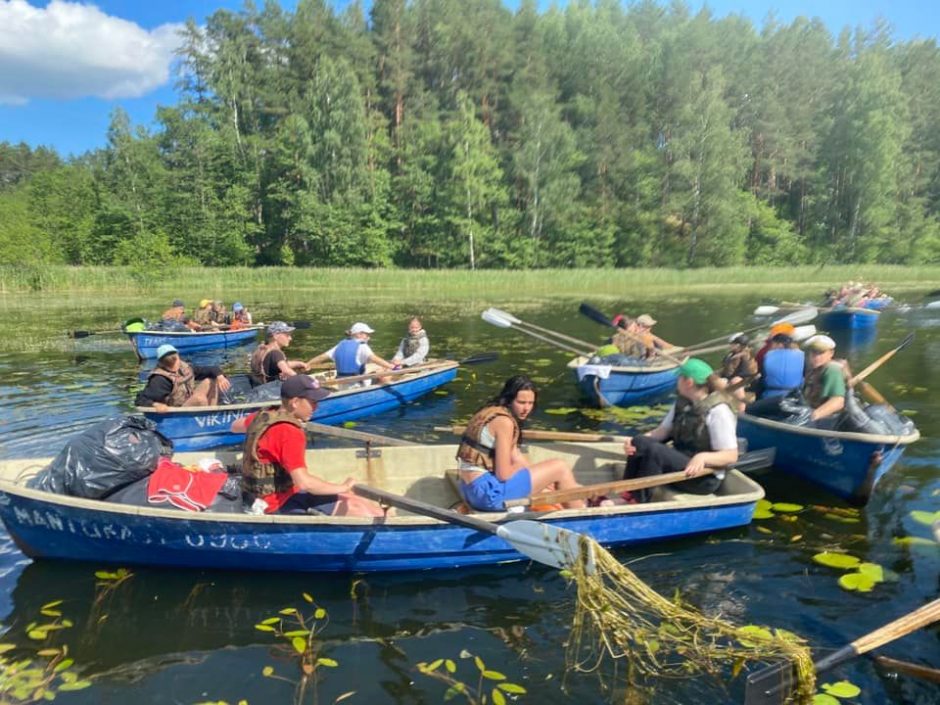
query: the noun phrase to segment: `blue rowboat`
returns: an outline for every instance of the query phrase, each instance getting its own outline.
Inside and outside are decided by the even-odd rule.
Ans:
[[[255,325],[232,331],[206,331],[202,332],[190,331],[181,332],[161,331],[125,331],[139,359],[155,359],[157,349],[163,344],[172,344],[182,355],[193,352],[229,348],[255,341],[258,333],[265,326]]]
[[[395,517],[373,518],[189,512],[145,506],[131,506],[52,494],[26,488],[23,478],[49,461],[36,459],[0,462],[0,517],[17,546],[30,557],[117,564],[219,569],[333,572],[366,571],[405,571],[462,567],[525,560],[512,546],[496,536],[399,510]],[[738,471],[730,471],[716,495],[685,495],[660,487],[650,504],[542,512],[477,514],[481,518],[498,523],[520,518],[535,519],[589,535],[606,546],[622,546],[709,532],[749,524],[763,489]],[[460,500],[453,484],[445,476],[445,469],[454,466],[455,445],[385,447],[366,454],[351,448],[308,451],[308,468],[317,475],[336,482],[352,475],[369,485],[441,507],[450,507]],[[533,462],[556,456],[572,464],[580,481],[593,483],[620,478],[622,447],[619,443],[530,445]],[[238,463],[238,454],[224,451],[213,454],[228,465]],[[199,454],[179,454],[174,459],[187,465],[199,461]]]
[[[378,414],[407,404],[455,379],[459,365],[453,361],[443,361],[433,366],[416,370],[413,375],[394,377],[388,383],[341,389],[319,403],[311,421],[333,425]],[[207,407],[187,407],[171,408],[165,412],[158,412],[148,407],[137,407],[138,411],[157,424],[157,430],[172,441],[177,451],[194,451],[242,443],[245,434],[232,434],[229,429],[234,421],[253,412],[276,405],[276,401],[263,401],[244,404],[223,405]],[[316,375],[322,379],[326,376]]]
[[[867,308],[838,306],[830,308],[819,308],[822,329],[861,329],[875,327],[880,316],[880,311]]]
[[[581,356],[570,361],[567,366],[574,371],[577,383],[584,396],[592,400],[597,406],[604,407],[613,405],[627,407],[637,403],[646,402],[669,393],[675,389],[678,364],[658,359],[649,365],[627,366],[614,366],[599,364],[590,364],[587,357]]]
[[[775,469],[802,477],[856,504],[865,504],[877,484],[901,457],[908,445],[919,439],[919,431],[905,436],[893,436],[851,432],[844,432],[798,426],[741,413],[738,417],[737,434],[747,440],[748,450],[758,450],[771,447],[776,447]]]

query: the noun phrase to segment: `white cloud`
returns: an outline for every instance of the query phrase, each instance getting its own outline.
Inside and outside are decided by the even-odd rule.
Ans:
[[[174,49],[181,43],[177,32],[181,24],[166,24],[149,31],[132,22],[107,15],[93,5],[53,0],[46,8],[37,8],[22,0],[0,0],[0,104],[24,104],[34,98],[72,99],[93,96],[109,99],[142,96],[167,82]]]

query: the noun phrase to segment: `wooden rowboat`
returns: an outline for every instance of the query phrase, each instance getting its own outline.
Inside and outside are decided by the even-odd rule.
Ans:
[[[214,331],[155,331],[151,330],[135,331],[124,330],[139,359],[155,359],[157,355],[156,351],[161,345],[168,344],[172,345],[183,355],[197,351],[214,350],[234,347],[254,341],[264,326],[255,325],[236,330]]]
[[[651,400],[675,390],[678,364],[661,358],[656,358],[648,365],[625,366],[614,366],[599,364],[590,364],[588,357],[580,356],[570,361],[567,366],[574,371],[577,383],[583,394],[598,406],[602,407],[614,405],[627,407],[631,405]]]
[[[920,438],[916,428],[911,435],[893,436],[828,430],[794,425],[741,413],[738,417],[737,434],[747,440],[749,450],[777,447],[774,468],[799,476],[857,504],[865,504],[879,481],[901,457],[908,446]]]
[[[24,487],[27,478],[49,462],[49,458],[0,462],[0,517],[19,548],[30,557],[117,564],[218,569],[300,571],[391,571],[461,567],[523,560],[523,556],[501,537],[406,511],[384,518],[196,513],[160,508],[131,506],[52,494]],[[606,546],[621,546],[747,525],[764,490],[738,471],[730,471],[716,495],[688,495],[657,487],[654,503],[536,513],[483,513],[471,515],[499,524],[525,517],[590,535]],[[373,487],[446,508],[460,501],[454,485],[445,475],[445,469],[454,466],[455,445],[386,447],[366,453],[353,449],[327,449],[307,452],[310,471],[336,482],[350,475]],[[553,457],[569,461],[580,481],[593,484],[619,478],[623,468],[623,446],[619,442],[550,444],[529,447],[533,462]],[[228,465],[238,465],[239,453],[222,451],[212,455]],[[174,459],[187,465],[199,461],[201,454],[178,454]]]
[[[445,360],[409,374],[393,377],[390,382],[340,389],[319,403],[312,421],[334,425],[378,414],[407,404],[455,379],[459,366],[458,362]],[[177,451],[194,451],[243,443],[244,434],[232,434],[229,429],[233,421],[256,411],[276,405],[278,401],[263,401],[250,403],[201,407],[176,407],[164,412],[157,412],[151,407],[138,407],[137,411],[156,423],[157,430],[172,441]],[[328,382],[332,374],[324,374],[315,376]]]

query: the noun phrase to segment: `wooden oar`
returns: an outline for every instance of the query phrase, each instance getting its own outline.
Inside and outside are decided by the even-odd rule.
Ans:
[[[607,495],[614,493],[644,489],[671,484],[689,479],[682,470],[653,476],[601,483],[563,490],[535,494],[525,498],[506,500],[504,504],[508,507],[519,506],[529,506],[533,504],[552,504]],[[747,472],[765,468],[773,464],[776,448],[767,448],[742,455],[737,462],[727,468]],[[718,468],[705,468],[697,477],[715,473]]]
[[[324,435],[353,440],[363,441],[371,444],[389,446],[414,446],[419,444],[414,442],[367,432],[359,431],[337,426],[333,426],[316,422],[308,421],[306,425],[307,430]]]
[[[355,494],[377,502],[397,507],[404,510],[500,537],[519,552],[538,562],[557,568],[572,568],[581,557],[581,534],[546,523],[528,520],[518,520],[497,524],[446,509],[366,485],[357,484],[351,489]],[[589,572],[593,571],[593,553],[584,557]]]
[[[739,334],[746,334],[778,325],[787,323],[797,326],[807,323],[815,318],[818,314],[818,310],[814,307],[806,307],[774,321],[738,331]],[[691,352],[699,348],[723,341],[727,341],[731,334],[726,335],[703,341],[687,347],[684,351]]]
[[[868,376],[889,360],[897,353],[909,345],[915,337],[915,333],[911,332],[894,348],[887,352],[850,379],[847,383],[849,387],[857,387],[870,403],[886,405],[889,409],[894,410],[894,408],[874,386],[864,380]]]
[[[940,683],[940,670],[921,665],[895,659],[879,655],[874,657],[874,661],[880,666],[892,671],[899,672],[936,683]]]
[[[498,316],[506,319],[517,326],[528,327],[535,330],[558,338],[576,345],[582,346],[587,349],[595,348],[595,343],[585,341],[530,323],[521,320],[509,313],[500,309],[492,308],[486,310]]]
[[[567,343],[554,339],[513,323],[512,320],[501,315],[491,308],[484,311],[481,315],[484,321],[501,328],[512,328],[541,341],[575,354],[582,356],[590,356],[593,351],[593,346],[589,346],[585,349],[574,347]]]
[[[906,615],[863,636],[815,663],[817,674],[906,635],[940,619],[940,598]],[[794,664],[790,662],[782,662],[748,675],[745,696],[745,705],[778,705],[789,701],[796,686]]]
[[[583,442],[623,442],[628,436],[619,435],[599,434],[524,429],[523,436],[525,440],[537,440]],[[466,425],[454,425],[450,426],[436,426],[432,429],[437,432],[459,435],[463,434],[466,429]]]
[[[381,377],[398,376],[416,372],[421,372],[440,367],[452,362],[448,360],[437,360],[395,370],[389,370],[385,369],[366,374],[342,377],[328,380],[320,380],[321,385],[327,387],[338,387],[353,382]],[[457,361],[457,365],[469,365],[487,362],[498,359],[498,353],[489,352],[476,354]]]

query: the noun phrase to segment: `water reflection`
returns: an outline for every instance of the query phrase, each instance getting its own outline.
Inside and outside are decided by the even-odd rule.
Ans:
[[[0,617],[9,631],[4,640],[28,645],[23,629],[46,603],[59,599],[77,626],[62,636],[83,669],[96,676],[94,687],[71,695],[69,702],[199,702],[209,700],[290,703],[294,687],[261,676],[265,664],[287,673],[291,664],[272,649],[276,641],[253,626],[285,606],[302,606],[301,593],[310,592],[329,612],[331,622],[322,637],[341,667],[329,673],[318,692],[323,703],[355,689],[351,702],[440,702],[446,687],[417,673],[413,664],[470,650],[530,690],[520,702],[599,703],[623,699],[591,676],[571,677],[563,690],[563,645],[570,626],[573,592],[556,572],[533,566],[502,566],[452,573],[376,576],[330,576],[142,570],[96,608],[95,566],[28,562],[5,536],[0,545]],[[620,553],[643,579],[668,596],[678,590],[688,602],[741,622],[766,623],[797,632],[829,651],[937,596],[940,556],[936,544],[904,543],[908,537],[929,538],[930,528],[913,520],[911,512],[940,510],[940,425],[931,386],[940,371],[940,315],[926,310],[888,311],[872,341],[840,341],[840,349],[857,371],[894,346],[914,327],[919,331],[915,342],[869,378],[898,408],[912,412],[924,436],[882,482],[856,523],[844,523],[826,507],[846,507],[815,487],[767,471],[757,476],[771,500],[804,505],[790,520],[778,517],[736,530]],[[464,421],[513,374],[527,371],[541,387],[533,427],[623,432],[617,414],[582,407],[566,353],[479,320],[479,311],[493,304],[537,325],[600,343],[609,331],[577,314],[578,300],[444,301],[418,307],[365,298],[327,305],[284,293],[285,300],[264,303],[281,318],[312,320],[312,328],[298,331],[288,353],[304,359],[332,346],[353,319],[364,318],[377,330],[372,347],[383,356],[393,352],[409,315],[422,314],[434,355],[461,357],[493,349],[501,354],[497,362],[462,369],[455,383],[400,410],[360,422],[358,428],[416,440],[455,442],[432,428]],[[4,347],[0,357],[0,453],[4,458],[52,455],[70,435],[108,415],[129,409],[142,372],[125,340],[97,336],[74,342],[48,330],[106,328],[129,310],[160,309],[161,302],[114,301],[10,318],[24,327],[29,345]],[[602,310],[652,313],[663,338],[687,345],[741,329],[757,302],[752,296],[675,296],[656,299],[602,302]],[[864,689],[858,703],[933,703],[937,689],[906,677],[888,678],[865,659],[856,659],[828,679],[848,678]],[[897,580],[878,585],[871,593],[847,593],[837,586],[838,572],[813,563],[812,554],[825,549],[845,551],[896,572]],[[661,684],[650,700],[655,703],[740,702],[739,686],[696,681]],[[936,667],[940,632],[936,628],[911,635],[883,652]],[[243,370],[249,348],[238,348],[196,362]],[[458,659],[461,674],[471,664]]]

